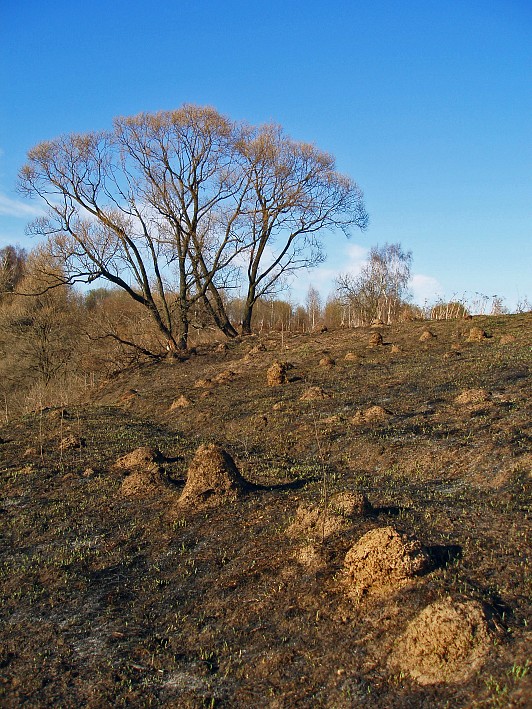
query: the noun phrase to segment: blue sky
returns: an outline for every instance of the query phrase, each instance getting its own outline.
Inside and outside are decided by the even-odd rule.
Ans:
[[[66,133],[110,128],[113,116],[176,108],[186,102],[213,106],[230,117],[256,123],[278,121],[293,138],[311,142],[335,155],[339,170],[353,177],[364,191],[371,224],[365,233],[354,232],[349,242],[340,236],[327,240],[328,261],[316,271],[302,273],[294,285],[294,298],[302,300],[310,282],[325,296],[333,288],[335,274],[357,269],[371,245],[398,241],[415,255],[413,289],[417,302],[479,293],[502,296],[510,309],[532,292],[532,5],[531,0],[492,0],[320,1],[195,0],[152,3],[138,0],[77,3],[65,0],[0,0],[0,247],[13,242],[28,248],[36,244],[23,233],[35,207],[16,194],[16,178],[27,152],[35,143]]]

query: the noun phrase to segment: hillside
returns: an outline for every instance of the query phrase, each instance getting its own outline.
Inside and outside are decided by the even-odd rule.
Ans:
[[[0,703],[6,707],[365,707],[526,707],[531,698],[529,664],[531,609],[530,541],[532,313],[305,334],[273,333],[198,347],[185,362],[170,360],[124,371],[98,389],[87,390],[85,402],[36,412],[0,427],[2,625]]]

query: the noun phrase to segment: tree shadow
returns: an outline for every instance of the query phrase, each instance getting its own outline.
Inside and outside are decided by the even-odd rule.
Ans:
[[[308,482],[312,481],[309,479],[301,479],[301,478],[290,482],[268,485],[248,482],[247,486],[246,486],[249,491],[276,491],[297,490],[303,488]]]

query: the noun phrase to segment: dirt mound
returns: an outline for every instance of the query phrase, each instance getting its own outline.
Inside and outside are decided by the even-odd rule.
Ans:
[[[407,673],[420,684],[425,685],[446,682],[457,683],[467,681],[482,665],[488,650],[490,641],[485,616],[481,605],[477,601],[455,602],[449,597],[427,607],[415,618],[409,624],[405,632],[398,642],[390,660],[390,664],[400,670]]]
[[[375,347],[382,346],[383,344],[383,337],[381,333],[379,332],[373,332],[370,337],[368,343],[369,347]]]
[[[213,381],[209,378],[200,378],[194,383],[194,387],[197,388],[210,389],[213,385]]]
[[[198,448],[194,457],[188,468],[186,485],[178,502],[178,506],[214,506],[226,501],[237,499],[246,489],[249,485],[241,475],[237,468],[233,459],[223,448],[215,444],[202,444]]]
[[[169,409],[171,411],[180,408],[185,408],[191,405],[191,401],[186,397],[182,395],[173,401]]]
[[[258,343],[250,349],[247,354],[250,355],[254,355],[263,352],[267,351],[267,350],[266,346],[262,343]]]
[[[382,423],[391,417],[391,413],[382,407],[377,405],[370,407],[365,411],[357,411],[355,415],[351,419],[351,423],[355,425],[361,425],[369,423]]]
[[[474,327],[470,329],[469,335],[467,339],[468,342],[479,342],[484,340],[488,338],[487,333],[482,329],[478,327]]]
[[[515,342],[516,340],[515,336],[514,336],[510,334],[505,334],[500,337],[500,344],[503,345],[509,344]]]
[[[331,368],[335,365],[335,361],[330,355],[326,355],[320,359],[319,362],[319,366],[327,368]]]
[[[485,403],[490,401],[490,394],[484,388],[479,388],[477,389],[468,389],[461,392],[454,400],[456,405],[463,406],[473,405]]]
[[[420,542],[416,539],[400,533],[391,526],[373,530],[364,535],[348,552],[345,558],[345,567],[350,592],[358,601],[367,596],[385,595],[409,583],[416,576],[430,568],[430,559]]]
[[[425,342],[430,340],[437,336],[435,336],[435,334],[428,330],[424,330],[419,339],[420,342]]]
[[[371,505],[365,496],[361,494],[348,492],[336,494],[332,497],[325,511],[323,505],[307,505],[303,504],[298,507],[295,518],[287,530],[287,534],[292,537],[303,536],[316,539],[329,537],[337,533],[350,529],[354,518],[368,513],[371,509]]]
[[[144,446],[145,447],[140,447],[117,459],[113,466],[116,470],[132,470],[136,468],[160,462],[162,458],[162,454],[155,448]]]
[[[76,449],[80,449],[86,445],[85,439],[74,434],[68,434],[60,440],[60,450],[63,451]]]
[[[355,353],[351,352],[347,352],[344,358],[345,361],[358,362],[360,361],[360,356]]]
[[[267,382],[268,386],[276,386],[284,384],[288,381],[287,373],[291,366],[289,363],[285,362],[275,361],[270,367],[267,371]]]
[[[143,468],[139,468],[131,472],[123,481],[120,489],[122,494],[128,496],[142,496],[154,493],[158,493],[163,488],[162,469],[156,464],[153,463]]]
[[[371,327],[381,327],[385,325],[385,324],[382,320],[377,318],[378,319],[373,319],[371,322]]]
[[[331,394],[324,391],[322,387],[318,386],[312,386],[307,389],[300,398],[301,401],[311,401],[328,399],[332,398]]]
[[[159,465],[163,455],[156,449],[147,446],[138,448],[118,459],[113,466],[115,470],[123,471],[126,476],[122,482],[120,490],[123,495],[130,496],[142,496],[160,491],[163,486],[162,469]]]
[[[214,379],[215,382],[219,384],[226,384],[231,382],[235,378],[236,374],[231,370],[224,370],[218,374]]]
[[[396,354],[401,352],[401,348],[398,345],[394,344],[391,348],[391,353]]]

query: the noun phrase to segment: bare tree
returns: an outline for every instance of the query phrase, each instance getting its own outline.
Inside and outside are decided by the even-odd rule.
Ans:
[[[246,295],[242,318],[242,332],[250,333],[253,307],[259,297],[271,295],[283,276],[301,267],[318,263],[322,257],[320,233],[337,228],[345,232],[354,224],[364,229],[367,219],[360,191],[353,182],[335,171],[333,158],[309,145],[291,141],[276,127],[251,128],[233,123],[213,109],[187,105],[177,110],[116,119],[113,131],[67,136],[39,144],[29,152],[28,163],[20,170],[20,189],[29,196],[38,196],[46,202],[49,213],[29,226],[30,233],[47,237],[49,252],[63,264],[64,283],[92,282],[100,277],[126,292],[132,299],[147,309],[161,334],[162,344],[174,352],[187,348],[192,313],[201,309],[229,338],[238,334],[227,313],[225,293],[237,287],[245,273]]]
[[[337,281],[338,291],[349,303],[352,308],[355,319],[359,324],[366,324],[375,319],[379,319],[389,323],[397,319],[408,293],[408,285],[411,273],[412,253],[403,251],[401,244],[397,243],[391,244],[385,243],[383,247],[376,246],[371,248],[367,262],[364,264],[358,277],[354,277],[350,274],[342,274]]]
[[[322,309],[322,304],[319,291],[310,284],[306,298],[306,310],[311,329],[314,329],[316,325],[316,321],[320,318]]]
[[[241,172],[231,168],[232,124],[213,109],[185,106],[177,111],[116,119],[114,132],[67,136],[40,144],[30,151],[28,164],[20,172],[21,189],[29,195],[42,197],[48,206],[48,217],[35,220],[29,232],[48,237],[50,251],[64,263],[66,283],[89,282],[102,278],[127,292],[132,299],[147,308],[171,350],[186,349],[189,332],[189,311],[195,301],[202,299],[209,302],[213,315],[217,317],[217,279],[228,267],[241,245],[234,249],[230,223],[232,214],[237,211]],[[219,324],[228,335],[237,333],[228,321],[223,321],[223,308]]]
[[[353,181],[336,171],[334,158],[307,143],[296,142],[285,136],[280,126],[268,125],[260,128],[248,128],[238,145],[240,154],[244,160],[244,169],[249,181],[247,197],[238,225],[248,246],[246,250],[246,294],[242,317],[242,334],[250,334],[253,308],[258,299],[274,292],[282,277],[302,268],[319,264],[323,260],[322,239],[326,232],[339,230],[346,234],[353,225],[365,230],[368,220],[361,191]]]

